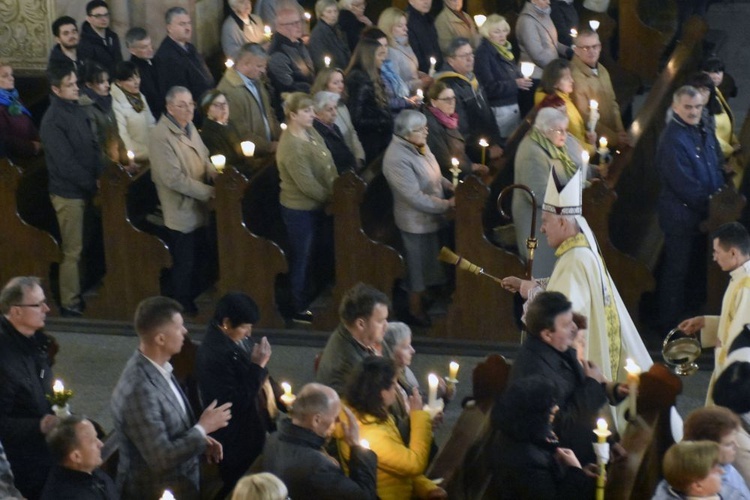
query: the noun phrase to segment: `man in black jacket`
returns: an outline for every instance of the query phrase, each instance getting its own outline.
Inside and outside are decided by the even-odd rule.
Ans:
[[[192,22],[187,10],[182,7],[172,7],[165,13],[165,19],[167,35],[162,42],[154,57],[154,64],[162,70],[157,72],[159,89],[165,94],[174,86],[186,87],[191,93],[195,101],[200,100],[204,93],[215,86],[215,81],[208,68],[203,57],[198,53],[196,47],[190,42],[192,34]],[[195,107],[194,121],[199,126],[199,107]]]
[[[149,35],[145,29],[140,27],[135,27],[128,30],[125,36],[125,40],[126,46],[131,55],[130,61],[134,63],[138,69],[141,80],[140,90],[146,98],[153,115],[158,120],[164,108],[165,97],[166,91],[160,91],[157,68],[153,61],[154,55],[154,51],[152,41]]]
[[[62,16],[54,21],[52,25],[52,31],[56,44],[52,49],[49,57],[48,66],[72,63],[77,73],[82,67],[84,62],[78,53],[78,49],[80,38],[75,19],[69,16]]]
[[[470,41],[466,38],[459,37],[452,40],[445,51],[445,62],[441,72],[435,75],[435,81],[444,81],[446,85],[453,89],[456,97],[456,112],[459,116],[458,127],[466,142],[466,150],[473,162],[480,163],[482,155],[482,149],[479,145],[479,140],[484,139],[489,145],[487,155],[490,160],[494,160],[500,157],[503,151],[501,146],[503,142],[495,117],[481,85],[474,74],[474,54]]]
[[[556,384],[558,390],[557,401],[560,409],[555,422],[555,430],[563,447],[572,449],[582,464],[597,462],[591,445],[595,437],[592,431],[596,426],[596,421],[607,404],[606,381],[600,369],[588,360],[582,365],[577,359],[575,349],[571,348],[578,329],[573,320],[572,303],[560,292],[542,292],[536,296],[529,305],[525,318],[526,328],[529,335],[519,351],[510,374],[510,381],[534,375],[542,375]]]
[[[49,177],[49,193],[59,223],[62,240],[63,261],[60,266],[60,297],[63,316],[81,316],[83,309],[83,300],[81,296],[79,267],[83,244],[84,213],[97,190],[98,178],[104,168],[101,151],[86,112],[78,103],[79,91],[73,65],[69,63],[51,66],[48,71],[51,88],[50,105],[41,122],[40,134],[46,153],[46,161]]]
[[[65,498],[80,500],[113,500],[118,498],[115,486],[111,478],[98,468],[102,465],[101,449],[102,444],[92,423],[81,416],[72,416],[64,419],[51,431],[46,440],[57,462],[46,481],[41,500],[53,500]]]
[[[290,498],[301,500],[309,499],[322,500],[373,500],[377,498],[376,485],[377,457],[374,452],[361,446],[359,440],[359,426],[352,412],[344,407],[348,422],[342,422],[345,434],[344,438],[351,449],[349,464],[349,478],[345,475],[338,463],[324,451],[323,447],[332,433],[341,410],[340,398],[332,388],[311,382],[301,389],[294,404],[292,419],[282,421],[279,431],[269,437],[262,456],[256,466],[279,477],[288,488]]]
[[[107,3],[102,0],[92,0],[86,4],[87,20],[82,24],[79,48],[80,58],[85,61],[93,61],[98,63],[108,70],[110,77],[114,74],[116,64],[122,60],[122,56],[119,37],[115,32],[110,29],[110,13]]]
[[[407,23],[409,43],[413,50],[418,60],[418,70],[429,75],[430,69],[434,70],[441,67],[443,63],[442,50],[440,49],[437,32],[434,23],[434,19],[430,12],[432,4],[432,0],[409,0],[409,4],[406,9],[407,17]],[[430,60],[431,57],[435,59],[435,64],[433,68]]]
[[[47,349],[53,340],[41,331],[45,324],[46,314],[49,310],[44,292],[37,277],[17,277],[10,280],[0,292],[0,394],[0,440],[3,444],[15,478],[15,485],[27,499],[37,499],[53,462],[44,438],[57,423],[58,419],[53,415],[46,396],[52,394],[52,382],[53,376],[47,357]]]

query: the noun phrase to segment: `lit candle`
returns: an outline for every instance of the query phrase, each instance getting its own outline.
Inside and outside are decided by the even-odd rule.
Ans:
[[[435,57],[430,57],[429,59],[431,64],[428,73],[431,78],[433,76],[435,72],[435,68],[436,64],[437,61]]]
[[[600,417],[597,421],[597,429],[594,431],[598,438],[597,441],[600,443],[605,443],[609,433],[608,426],[606,420]]]
[[[598,103],[597,101],[592,99],[591,101],[590,99],[590,109],[593,110],[598,110]]]
[[[570,34],[571,38],[577,38],[578,34],[577,30],[574,28],[573,28],[570,30]]]
[[[457,379],[457,374],[459,369],[459,365],[456,361],[451,361],[449,364],[449,377],[452,381]]]
[[[127,152],[127,157],[131,163],[135,158],[135,155],[133,151],[129,150]]]
[[[417,89],[416,94],[416,96],[420,99],[418,100],[423,100],[424,96],[423,90],[421,89]]]
[[[588,126],[590,132],[594,132],[599,118],[599,110],[598,112],[599,104],[597,101],[592,99],[590,102],[590,114]]]
[[[603,150],[603,149],[607,149],[608,143],[608,139],[607,141],[606,137],[601,137],[599,140],[599,148]]]
[[[282,381],[281,386],[284,391],[284,393],[281,397],[282,402],[287,406],[291,406],[294,402],[296,400],[296,396],[292,393],[292,389],[291,384]]]
[[[311,15],[309,12],[305,11],[304,13],[304,17],[307,24],[309,29],[309,27],[311,20]]]
[[[226,157],[223,155],[214,155],[209,158],[211,162],[219,173],[223,172],[224,169],[226,164]]]
[[[586,178],[587,180],[588,171],[590,156],[588,152],[587,151],[583,151],[581,155],[582,163],[582,176],[585,182]]]
[[[451,161],[452,166],[450,170],[452,174],[452,181],[454,188],[457,187],[459,180],[459,175],[460,171],[459,166],[460,161],[456,158],[452,158]]]
[[[486,21],[487,17],[484,15],[479,14],[474,16],[474,20],[477,27],[480,28]]]
[[[330,67],[331,59],[329,56],[324,56],[324,63],[326,68],[328,68]]]
[[[251,157],[254,156],[255,146],[254,142],[248,141],[244,141],[240,143],[243,154],[247,157]]]
[[[170,490],[165,490],[160,498],[160,500],[175,500],[175,498],[173,494]]]
[[[360,439],[360,443],[359,441],[360,446],[366,449],[370,449],[370,445],[368,440],[364,439]]]
[[[264,27],[264,37],[268,42],[272,37],[272,30],[270,26],[266,25]]]
[[[596,500],[603,500],[606,482],[606,466],[609,460],[610,451],[609,446],[606,440],[612,433],[608,430],[607,422],[602,418],[597,419],[597,428],[593,431],[597,437],[597,443],[593,445],[595,453],[597,457],[597,464],[599,467],[599,474],[596,483]]]
[[[64,392],[64,386],[62,381],[58,379],[54,381],[53,387],[53,391],[56,395],[60,394]]]
[[[283,131],[287,130],[287,124],[285,123],[281,123],[280,125],[280,129]]]
[[[234,65],[234,61],[230,58],[226,60],[225,65],[227,69],[232,68]]]
[[[600,21],[596,20],[590,20],[589,23],[589,25],[593,31],[597,31],[600,25]]]
[[[433,407],[436,405],[437,397],[437,390],[439,381],[437,376],[433,373],[428,375],[428,384],[429,388],[428,397],[428,406]]]
[[[535,66],[534,63],[530,62],[522,62],[521,65],[521,72],[523,76],[527,79],[531,77],[534,71]]]
[[[482,155],[481,159],[483,165],[486,165],[486,149],[489,145],[485,138],[481,138],[479,141],[479,145],[482,149]]]
[[[629,390],[629,405],[628,407],[630,415],[630,419],[635,419],[637,414],[637,399],[639,382],[639,378],[641,373],[641,369],[631,358],[627,358],[625,368],[627,375],[627,382]]]

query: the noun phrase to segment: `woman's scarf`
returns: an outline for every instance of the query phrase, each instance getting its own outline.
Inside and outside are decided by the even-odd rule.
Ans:
[[[575,162],[571,159],[568,153],[567,146],[557,147],[538,129],[535,127],[530,131],[530,136],[532,140],[539,144],[552,159],[558,160],[562,163],[566,175],[570,178],[574,175],[578,169],[578,167]]]
[[[84,86],[83,91],[94,103],[96,105],[106,113],[110,113],[112,110],[112,99],[111,94],[104,96],[97,94],[94,90]]]
[[[458,125],[458,114],[454,112],[452,115],[448,116],[442,111],[438,108],[430,105],[427,109],[433,114],[440,124],[449,129],[457,129]]]
[[[509,61],[514,61],[514,56],[512,52],[512,45],[510,42],[506,41],[503,45],[497,44],[488,39],[489,42],[493,45],[503,58]]]
[[[129,103],[137,113],[141,113],[145,109],[145,105],[140,93],[134,94],[129,92],[119,85],[116,84],[123,93],[127,99]]]
[[[8,106],[8,111],[11,116],[18,116],[23,113],[31,117],[31,112],[19,101],[19,94],[17,89],[5,90],[7,89],[0,89],[0,105]]]
[[[409,96],[409,90],[406,84],[395,71],[390,60],[385,60],[380,69],[382,78],[384,82],[392,91],[396,97],[403,97],[405,98]]]

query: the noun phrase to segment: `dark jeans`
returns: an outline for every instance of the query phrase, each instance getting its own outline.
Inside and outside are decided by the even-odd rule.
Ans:
[[[211,250],[212,246],[209,241],[209,232],[207,227],[201,227],[189,233],[185,233],[169,229],[169,248],[173,261],[170,276],[170,286],[169,295],[176,300],[189,312],[195,312],[195,306],[193,301],[206,285],[206,278],[209,272],[206,266],[209,262],[216,262],[211,257]]]
[[[299,312],[306,309],[313,297],[311,291],[310,268],[311,263],[315,263],[317,275],[324,279],[326,274],[330,275],[332,271],[333,253],[333,226],[331,217],[327,216],[323,210],[296,210],[281,206],[282,218],[286,227],[289,241],[290,261],[289,271],[295,311]]]
[[[706,235],[699,231],[685,231],[665,233],[665,238],[659,296],[659,321],[661,325],[675,327],[685,316],[687,312],[698,307],[705,298],[706,276]]]

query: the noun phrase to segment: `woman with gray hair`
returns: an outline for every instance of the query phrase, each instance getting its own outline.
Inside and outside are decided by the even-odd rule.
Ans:
[[[340,175],[349,170],[357,171],[361,166],[348,146],[341,130],[336,123],[338,112],[338,103],[340,98],[339,94],[328,91],[319,91],[314,96],[313,105],[315,113],[315,119],[313,126],[323,138],[332,155],[334,163],[339,174]]]
[[[223,52],[228,59],[234,59],[242,46],[248,43],[253,43],[264,44],[264,25],[261,17],[252,13],[252,5],[250,0],[226,0],[231,10],[229,14],[222,25],[221,36],[221,41]]]
[[[527,194],[519,192],[513,195],[512,210],[519,253],[525,261],[528,257],[525,241],[528,236],[533,212],[537,211],[536,232],[540,232],[542,207],[550,171],[554,168],[559,179],[563,185],[583,166],[582,154],[583,149],[578,141],[567,132],[568,116],[557,108],[546,107],[539,110],[532,128],[519,145],[514,164],[514,182],[526,185],[534,192],[536,199],[536,206],[532,205],[531,199]],[[548,244],[545,238],[540,238],[535,252],[532,272],[534,276],[550,276],[556,260],[554,251]]]
[[[443,285],[446,281],[444,269],[438,260],[439,246],[439,231],[443,228],[445,220],[443,214],[456,205],[454,198],[447,199],[446,192],[453,193],[452,183],[442,176],[439,165],[426,143],[428,131],[426,117],[418,111],[404,110],[395,118],[394,134],[383,158],[383,173],[393,193],[395,222],[400,231],[405,249],[408,276],[405,284],[409,292],[409,314],[406,322],[416,326],[430,326],[430,321],[422,306],[422,295],[429,286]]]
[[[315,11],[317,22],[311,32],[308,46],[315,68],[317,72],[326,67],[343,68],[347,66],[351,57],[351,53],[346,36],[338,25],[339,13],[339,8],[336,0],[318,0],[315,4]]]

